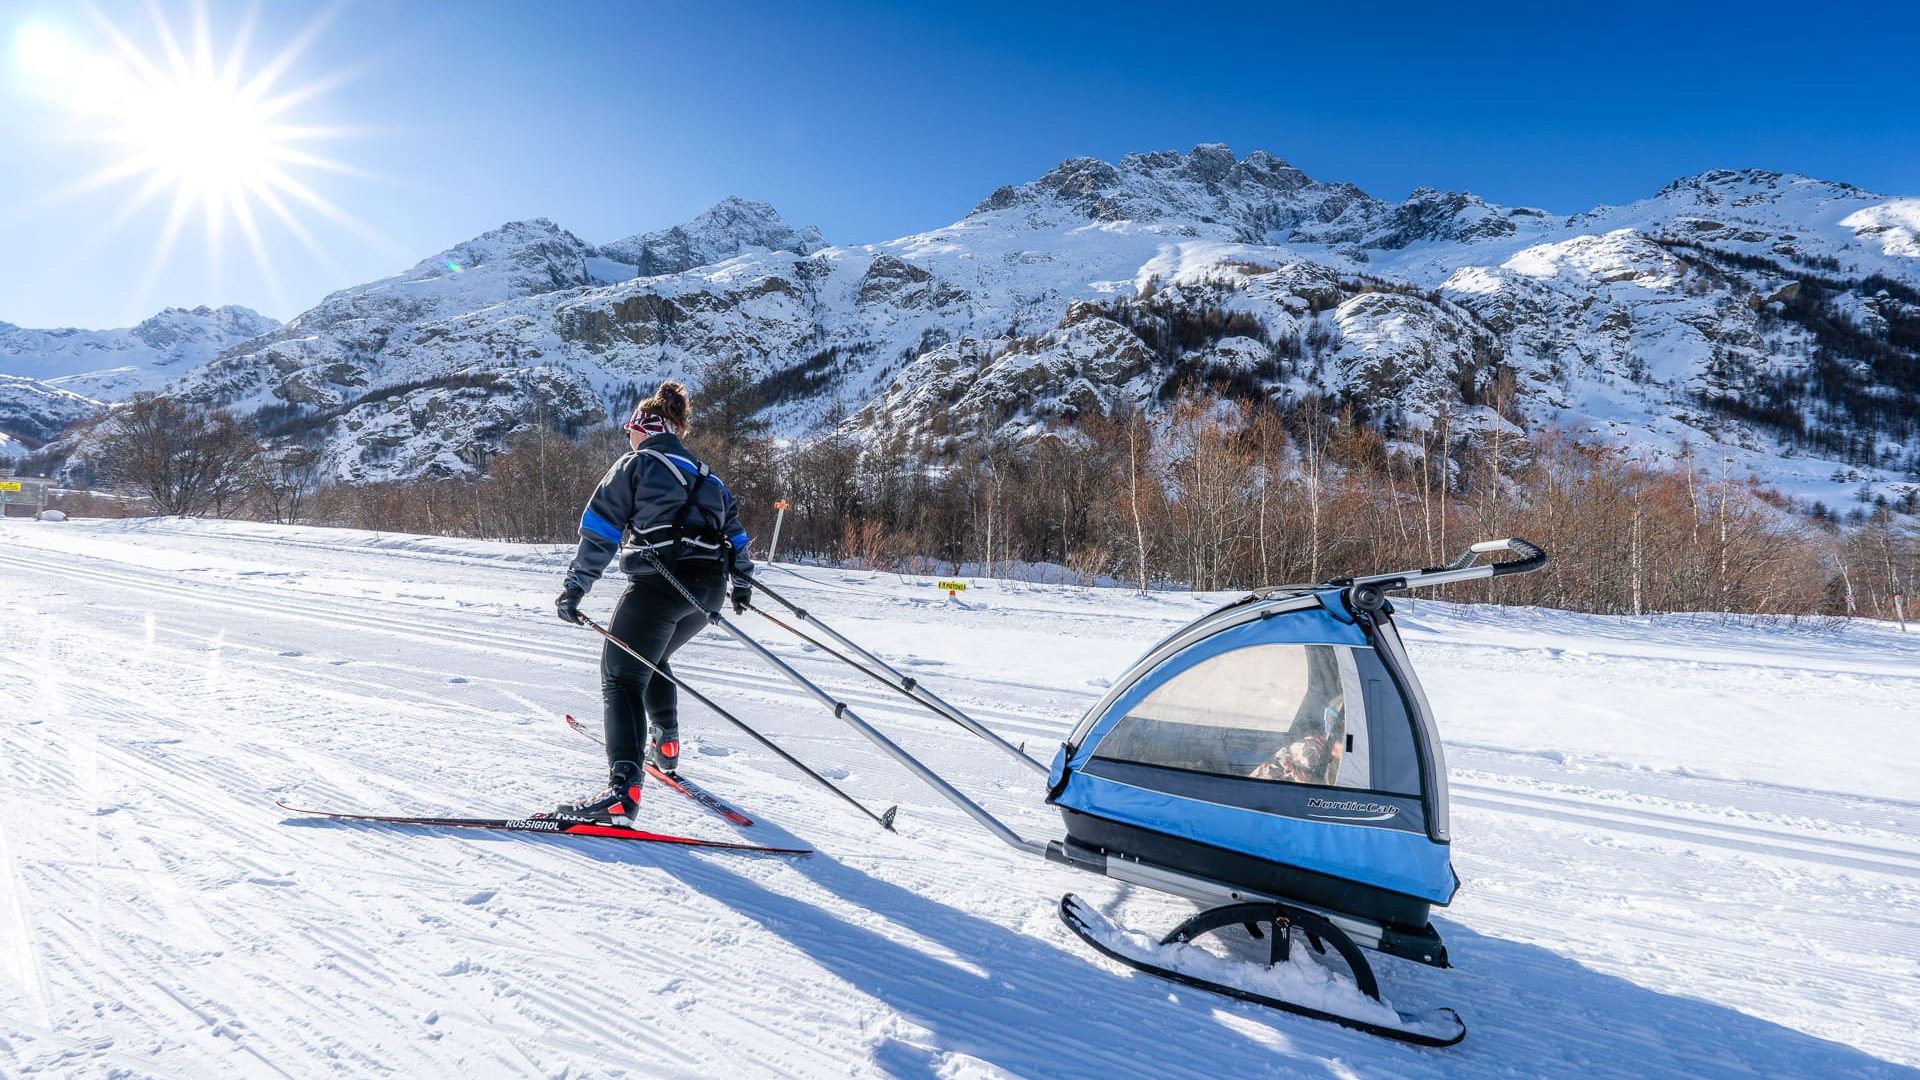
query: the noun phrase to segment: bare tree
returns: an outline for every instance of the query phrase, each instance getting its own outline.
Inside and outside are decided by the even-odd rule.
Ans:
[[[263,450],[257,440],[226,413],[151,395],[138,395],[102,420],[94,459],[101,478],[144,495],[160,514],[195,516],[211,512],[222,517],[234,511],[257,477],[254,471]]]
[[[1151,434],[1147,431],[1144,418],[1136,415],[1126,419],[1129,454],[1129,467],[1128,486],[1136,543],[1139,590],[1143,593],[1148,589],[1148,552],[1141,507],[1141,489],[1147,478],[1143,472],[1141,442],[1147,442],[1147,455],[1151,450]]]
[[[257,510],[278,524],[296,522],[305,509],[318,483],[321,457],[317,451],[306,447],[294,447],[275,453],[264,455],[257,470],[253,496]]]

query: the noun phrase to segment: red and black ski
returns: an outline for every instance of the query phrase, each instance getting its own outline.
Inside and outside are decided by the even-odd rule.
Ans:
[[[808,848],[785,848],[730,841],[712,840],[657,833],[628,827],[539,817],[512,819],[369,814],[304,808],[277,801],[276,805],[289,812],[340,820],[440,828],[460,828],[520,832],[552,836],[579,836],[769,854],[805,855],[814,853]]]
[[[668,774],[649,762],[643,765],[649,775],[713,813],[736,825],[744,827],[753,826],[753,820],[718,797],[678,773]],[[565,719],[569,726],[584,736],[604,746],[603,738],[583,725],[571,715],[566,715]]]

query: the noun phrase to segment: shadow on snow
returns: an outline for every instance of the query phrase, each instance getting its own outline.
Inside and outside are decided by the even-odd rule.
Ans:
[[[1378,968],[1404,1008],[1452,1004],[1469,1022],[1468,1040],[1450,1050],[1409,1047],[1319,1021],[1295,1017],[1111,967],[1079,947],[1051,913],[1058,897],[1008,889],[1048,931],[1031,937],[817,854],[788,864],[827,894],[886,918],[987,973],[983,978],[895,937],[853,924],[816,904],[777,893],[718,858],[661,858],[654,865],[762,927],[836,976],[929,1031],[930,1049],[894,1037],[874,1050],[876,1064],[895,1076],[938,1076],[946,1052],[965,1054],[1017,1075],[1062,1078],[1351,1075],[1356,1062],[1364,1073],[1403,1076],[1720,1076],[1920,1077],[1919,1071],[1710,1002],[1662,993],[1592,969],[1538,946],[1486,937],[1454,923],[1440,927],[1460,968],[1442,972],[1382,957]],[[1020,878],[1018,867],[996,860],[981,871]]]
[[[1058,896],[1015,892],[1048,933],[1032,937],[865,873],[825,855],[773,858],[844,903],[869,911],[952,953],[958,963],[930,954],[903,932],[899,939],[847,921],[822,906],[776,892],[731,866],[741,855],[602,846],[584,838],[571,847],[592,860],[654,867],[755,923],[830,973],[927,1031],[930,1047],[888,1036],[873,1052],[873,1062],[892,1076],[943,1077],[946,1054],[959,1053],[1019,1076],[1105,1080],[1117,1076],[1185,1077],[1354,1075],[1437,1076],[1729,1077],[1920,1078],[1920,1071],[1706,1001],[1658,992],[1591,969],[1542,947],[1484,936],[1444,919],[1438,926],[1458,967],[1443,972],[1381,957],[1383,989],[1405,1009],[1451,1004],[1470,1028],[1465,1043],[1446,1049],[1415,1048],[1113,968],[1081,948],[1051,914]],[[775,825],[755,827],[754,840],[773,844],[807,843]],[[480,833],[474,840],[550,844],[557,839]],[[305,818],[300,825],[355,828],[407,828]],[[981,871],[1020,877],[1017,867],[996,859]]]

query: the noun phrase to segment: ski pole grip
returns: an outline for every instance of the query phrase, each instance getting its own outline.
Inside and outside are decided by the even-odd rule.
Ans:
[[[1506,551],[1522,556],[1516,560],[1492,565],[1493,576],[1498,577],[1528,573],[1539,569],[1548,563],[1548,555],[1542,548],[1528,541],[1515,537],[1475,544],[1472,549],[1473,553],[1484,554]]]

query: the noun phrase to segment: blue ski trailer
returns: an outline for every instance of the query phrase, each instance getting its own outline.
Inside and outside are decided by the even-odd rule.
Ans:
[[[1178,875],[1214,884],[1195,899],[1281,898],[1379,925],[1360,935],[1388,951],[1443,966],[1446,954],[1428,925],[1429,906],[1449,903],[1459,883],[1450,864],[1446,771],[1438,732],[1381,594],[1339,587],[1264,591],[1213,612],[1169,637],[1139,660],[1088,713],[1053,760],[1048,799],[1065,813],[1065,861],[1097,864],[1111,876]]]
[[[1449,904],[1460,884],[1451,864],[1446,767],[1435,719],[1394,624],[1390,593],[1531,572],[1546,564],[1547,553],[1523,539],[1479,542],[1447,566],[1257,590],[1204,616],[1167,637],[1134,663],[1081,719],[1048,767],[763,584],[762,591],[852,655],[847,656],[768,615],[772,620],[1047,775],[1046,799],[1063,813],[1066,837],[1042,843],[1025,839],[903,748],[716,613],[712,619],[1007,844],[1051,861],[1195,901],[1203,909],[1165,936],[1163,946],[1239,929],[1268,942],[1270,964],[1285,963],[1296,932],[1319,953],[1331,948],[1345,961],[1361,994],[1380,1002],[1379,986],[1361,948],[1445,968],[1448,955],[1429,918],[1432,906]],[[1466,1027],[1450,1009],[1370,1017],[1335,1013],[1205,978],[1119,936],[1098,912],[1070,893],[1059,908],[1068,927],[1104,955],[1168,979],[1409,1042],[1442,1047],[1463,1039]],[[1517,556],[1502,563],[1477,560],[1501,553]]]

